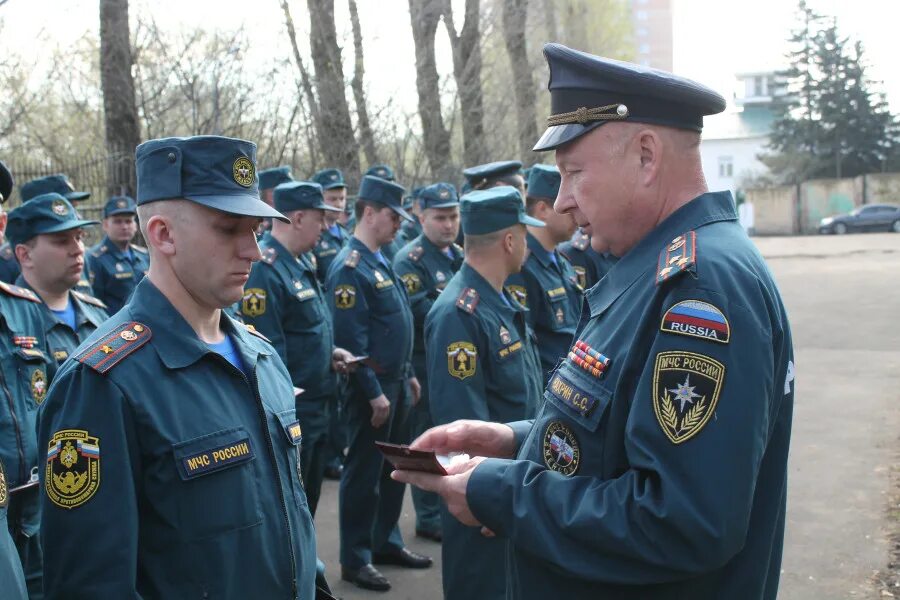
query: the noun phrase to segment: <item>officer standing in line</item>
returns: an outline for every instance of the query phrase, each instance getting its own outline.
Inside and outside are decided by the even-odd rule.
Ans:
[[[401,218],[410,218],[401,206],[404,189],[395,183],[374,176],[364,176],[355,207],[357,225],[354,235],[332,264],[327,280],[334,316],[335,342],[355,355],[369,357],[350,378],[350,393],[346,403],[349,438],[349,449],[340,486],[340,522],[342,578],[363,588],[381,591],[390,590],[390,583],[372,564],[393,564],[411,568],[428,568],[432,562],[430,558],[414,553],[405,547],[397,524],[401,511],[405,487],[391,480],[381,455],[374,446],[375,441],[403,442],[409,402],[417,403],[421,390],[410,365],[413,340],[413,319],[405,289],[380,249],[390,242],[398,231]]]
[[[401,248],[394,260],[394,270],[406,288],[414,319],[413,367],[422,389],[422,398],[410,411],[409,421],[410,439],[417,437],[433,425],[429,406],[425,362],[424,322],[429,310],[450,279],[460,268],[463,258],[463,248],[454,243],[459,231],[459,200],[455,189],[450,183],[437,183],[419,190],[418,202],[422,209],[423,233]],[[414,488],[411,493],[416,512],[416,535],[437,541],[441,540],[440,502],[437,495]]]
[[[103,240],[88,251],[87,256],[92,289],[96,297],[106,304],[108,313],[113,315],[125,304],[136,286],[149,269],[149,254],[146,248],[131,243],[137,232],[135,200],[127,196],[117,196],[109,199],[104,207],[102,227],[106,235]]]
[[[138,215],[151,255],[151,268],[124,309],[106,322],[61,369],[39,416],[39,447],[48,449],[42,476],[43,546],[45,550],[44,586],[49,599],[70,597],[73,591],[99,598],[287,598],[313,600],[315,593],[315,533],[298,469],[302,431],[296,417],[293,387],[285,365],[263,337],[223,314],[221,309],[240,300],[253,263],[261,258],[254,234],[261,218],[286,219],[258,198],[254,143],[215,136],[150,140],[136,149]]]
[[[425,322],[428,380],[432,414],[436,424],[450,423],[458,419],[477,419],[502,423],[533,418],[541,397],[540,361],[524,309],[503,289],[503,282],[521,268],[526,248],[526,227],[542,227],[543,223],[526,215],[520,194],[513,187],[504,186],[468,193],[461,201],[462,225],[465,236],[465,262],[434,303]],[[503,600],[506,596],[505,540],[483,536],[478,528],[464,526],[443,508],[443,587],[445,600]]]
[[[16,285],[33,291],[43,301],[42,305],[46,339],[53,359],[59,365],[96,329],[108,318],[105,304],[96,298],[76,289],[83,276],[85,260],[83,238],[85,228],[99,222],[80,219],[68,200],[56,193],[48,193],[31,199],[9,213],[7,236],[14,250],[21,269]]]
[[[263,260],[254,265],[244,291],[241,306],[242,319],[269,339],[288,369],[293,385],[304,391],[296,397],[297,417],[302,428],[301,465],[310,512],[315,516],[325,467],[325,450],[330,414],[334,409],[336,390],[336,371],[345,371],[353,355],[345,350],[335,347],[330,307],[307,254],[314,246],[324,226],[324,212],[341,210],[324,203],[321,185],[312,182],[293,181],[276,186],[274,194],[274,208],[289,219],[289,224],[274,220],[271,228],[259,242]]]
[[[507,160],[494,162],[467,168],[462,171],[470,190],[484,190],[492,187],[508,185],[517,189],[524,201],[525,195],[525,180],[521,171],[522,165],[520,161]]]
[[[329,210],[325,212],[325,228],[314,249],[316,271],[320,282],[324,283],[329,267],[337,254],[349,240],[350,234],[343,225],[338,222],[338,217],[345,210],[347,198],[347,187],[341,171],[333,168],[317,171],[310,180],[322,186],[325,204],[338,211]]]
[[[270,206],[274,206],[274,189],[280,184],[292,181],[291,167],[287,166],[280,166],[262,170],[258,172],[260,199]],[[264,218],[260,226],[258,234],[260,236],[271,228],[272,222],[270,218]]]
[[[79,203],[88,199],[91,193],[82,191],[76,191],[66,175],[62,174],[56,174],[32,180],[21,186],[20,193],[22,204],[38,196],[49,193],[55,193],[61,195],[69,201],[75,210],[75,218],[81,218],[77,210]],[[10,245],[8,249],[0,248],[0,258],[9,256],[12,264],[7,265],[9,279],[2,279],[10,283],[14,283],[20,272],[20,268],[15,258],[15,251]],[[89,281],[90,274],[86,264],[81,278],[76,285],[77,290],[89,295],[94,295]]]
[[[530,170],[526,208],[528,215],[542,222],[546,227],[528,226],[526,261],[521,272],[511,275],[505,286],[527,310],[527,318],[536,335],[543,373],[542,383],[546,383],[560,359],[565,357],[580,316],[583,290],[571,265],[555,248],[558,244],[569,239],[576,227],[572,215],[555,213],[552,206],[559,190],[560,174],[556,166],[536,164]]]
[[[440,492],[454,515],[466,525],[482,525],[507,541],[511,598],[716,598],[775,599],[778,590],[785,523],[787,463],[794,393],[794,367],[790,327],[778,289],[763,258],[740,226],[730,192],[708,193],[699,152],[703,116],[724,111],[726,101],[711,89],[677,76],[548,44],[543,50],[549,62],[552,117],[535,150],[553,150],[563,178],[555,210],[570,214],[591,236],[594,249],[622,257],[589,292],[574,345],[548,385],[542,411],[532,423],[493,424],[460,421],[428,432],[413,445],[441,452],[464,451],[477,456],[443,477],[403,471],[393,476]]]
[[[579,227],[569,241],[564,242],[558,246],[559,252],[568,259],[576,273],[580,285],[585,291],[590,288],[601,279],[618,259],[608,253],[598,253],[591,245],[591,237]]]
[[[37,535],[40,523],[37,480],[38,458],[36,435],[36,418],[38,406],[44,401],[52,374],[51,362],[46,352],[46,341],[40,299],[29,290],[0,281],[0,386],[8,401],[0,403],[0,591],[12,598],[27,598],[24,572],[28,574],[28,586],[34,598],[40,597],[41,583],[41,552]],[[4,163],[0,162],[0,212],[13,187],[13,180]],[[4,217],[0,221],[0,234],[5,230],[6,221]]]

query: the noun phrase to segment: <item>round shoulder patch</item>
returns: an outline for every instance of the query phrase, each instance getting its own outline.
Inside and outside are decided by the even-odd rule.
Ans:
[[[543,454],[545,465],[550,469],[561,473],[567,476],[572,476],[577,472],[580,462],[580,449],[578,441],[570,427],[561,421],[553,421],[546,428],[543,439]]]
[[[236,183],[244,187],[251,187],[255,178],[255,170],[252,161],[245,157],[239,157],[233,164],[233,177]]]

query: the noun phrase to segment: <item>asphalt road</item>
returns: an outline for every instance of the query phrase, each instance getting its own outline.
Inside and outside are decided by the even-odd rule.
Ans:
[[[759,238],[755,240],[768,260],[781,289],[792,323],[797,367],[795,411],[790,466],[788,518],[780,598],[787,600],[821,600],[880,597],[870,582],[873,572],[884,568],[887,561],[886,516],[889,468],[900,455],[900,234],[865,234],[837,237]],[[328,574],[336,595],[347,600],[376,597],[403,600],[440,599],[440,545],[415,538],[412,506],[407,495],[401,527],[410,548],[436,557],[435,567],[424,571],[410,571],[392,567],[382,569],[394,585],[387,594],[363,591],[340,581],[337,516],[337,482],[326,482],[317,519],[320,557],[328,564]]]

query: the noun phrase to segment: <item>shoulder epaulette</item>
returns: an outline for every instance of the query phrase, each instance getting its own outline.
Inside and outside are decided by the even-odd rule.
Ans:
[[[416,245],[408,254],[408,258],[413,261],[417,263],[424,253],[424,247],[420,245]]]
[[[72,289],[71,292],[76,298],[86,303],[105,309],[108,308],[106,304],[97,298],[88,294]]]
[[[580,251],[585,251],[590,244],[591,238],[586,234],[582,232],[571,241],[573,247]]]
[[[456,307],[471,314],[474,313],[479,301],[479,295],[475,289],[471,288],[465,288],[456,301]]]
[[[461,255],[465,254],[464,253],[464,249],[463,246],[459,245],[460,244],[453,243],[452,246],[455,251]]]
[[[682,272],[689,272],[696,273],[696,231],[689,231],[673,239],[660,253],[658,261],[658,268],[655,281],[659,284]]]
[[[0,258],[3,258],[5,260],[9,260],[13,258],[14,254],[11,245],[8,243],[4,243],[0,248]]]
[[[241,323],[246,328],[248,332],[257,337],[258,337],[271,344],[272,342],[264,335],[260,332],[251,324]]]
[[[148,249],[145,247],[133,244],[132,243],[131,248],[136,251],[143,254],[148,254]]]
[[[91,255],[97,258],[107,252],[108,247],[104,244],[94,248],[91,252]]]
[[[358,250],[352,250],[344,261],[344,265],[351,268],[356,268],[359,262],[360,258],[360,254]]]
[[[102,374],[106,373],[125,358],[148,342],[152,335],[149,327],[137,322],[127,322],[120,325],[74,356],[74,359]]]
[[[274,264],[278,254],[275,248],[268,247],[262,251],[262,261],[270,265]]]
[[[35,292],[29,289],[17,286],[0,281],[0,290],[1,290],[10,295],[29,300],[38,303],[42,302]]]

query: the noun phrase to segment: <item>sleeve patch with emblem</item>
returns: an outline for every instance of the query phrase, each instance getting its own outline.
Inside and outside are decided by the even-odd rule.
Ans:
[[[247,288],[244,292],[242,300],[241,311],[245,316],[253,317],[263,315],[266,309],[266,301],[267,293],[264,289],[258,288]]]
[[[709,303],[698,300],[684,300],[669,308],[664,315],[660,326],[661,331],[720,342],[726,344],[730,342],[730,326],[727,319],[721,310]]]
[[[409,294],[413,294],[417,292],[422,288],[422,284],[421,280],[417,274],[413,273],[407,273],[400,276]]]
[[[356,302],[356,295],[357,291],[353,285],[347,285],[345,284],[336,286],[334,294],[335,294],[335,306],[339,309],[345,310],[354,307]]]
[[[725,366],[712,358],[699,354],[682,351],[668,351],[657,354],[655,361],[652,391],[654,412],[661,428],[672,443],[679,444],[688,440],[701,431],[714,413],[720,395],[725,374]]]
[[[447,349],[448,365],[448,372],[452,376],[462,380],[475,375],[477,366],[477,349],[472,343],[460,341],[450,344]]]
[[[54,434],[49,443],[45,475],[45,487],[48,498],[59,507],[67,509],[75,508],[89,501],[100,487],[100,442],[98,437],[91,436],[86,430],[61,430]]]

